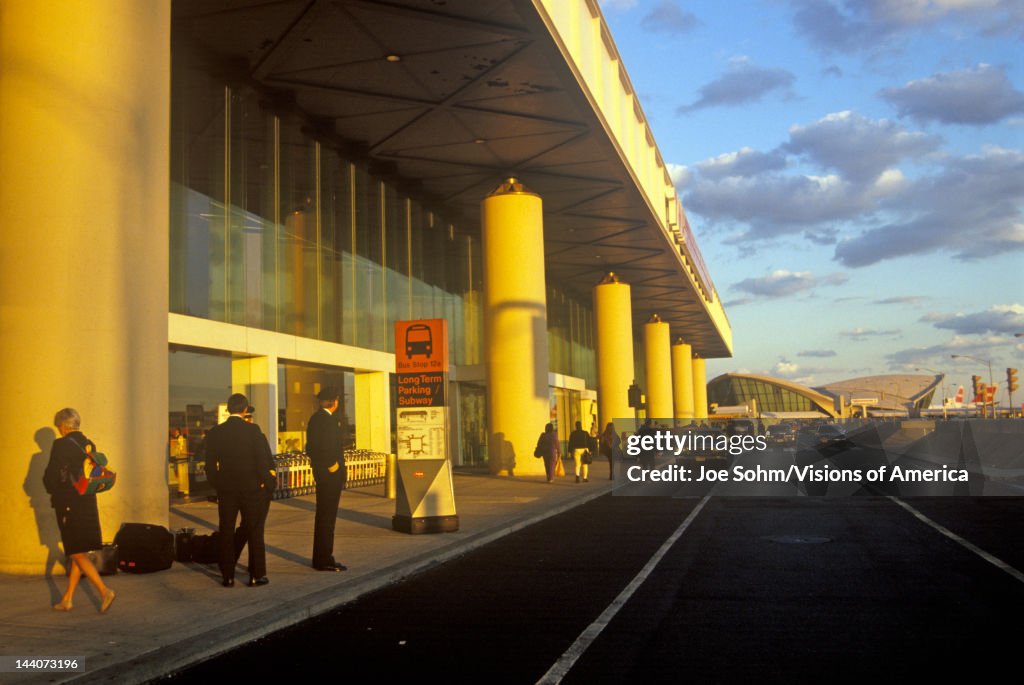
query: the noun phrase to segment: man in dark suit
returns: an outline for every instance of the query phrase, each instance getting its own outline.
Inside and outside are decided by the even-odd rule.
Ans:
[[[248,531],[250,527],[245,515],[245,510],[243,509],[240,523],[234,534],[234,552],[236,563],[240,557],[241,553],[248,543]],[[264,487],[261,493],[263,499],[260,510],[261,523],[264,527],[276,484],[270,487]],[[253,415],[255,408],[249,405],[243,415],[243,419],[250,424],[254,422]],[[272,472],[276,477],[276,472]]]
[[[336,414],[339,404],[339,393],[336,388],[326,387],[317,395],[320,409],[310,417],[307,427],[306,451],[310,459],[316,487],[316,507],[312,561],[312,568],[323,571],[336,572],[347,570],[345,566],[335,561],[333,551],[335,525],[341,493],[346,481],[346,469],[344,459],[344,435]]]
[[[206,439],[207,474],[217,492],[219,523],[219,562],[224,587],[233,587],[235,562],[234,535],[237,516],[241,510],[249,550],[250,586],[267,585],[264,534],[266,491],[273,488],[276,478],[272,456],[267,439],[258,426],[243,419],[249,404],[246,396],[235,393],[228,400],[227,406],[230,416],[225,422],[210,429]]]

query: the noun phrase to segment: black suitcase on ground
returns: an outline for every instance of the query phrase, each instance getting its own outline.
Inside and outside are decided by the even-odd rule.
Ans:
[[[174,537],[165,527],[151,524],[135,523],[124,523],[113,540],[118,549],[118,568],[123,572],[145,573],[169,569],[174,561]]]
[[[181,528],[174,533],[174,538],[175,560],[181,563],[191,562],[193,560],[192,549],[192,541],[194,537],[194,528]]]
[[[218,562],[219,558],[219,537],[216,531],[212,534],[202,535],[194,535],[191,540],[191,545],[192,561],[196,563],[207,564],[214,564]]]

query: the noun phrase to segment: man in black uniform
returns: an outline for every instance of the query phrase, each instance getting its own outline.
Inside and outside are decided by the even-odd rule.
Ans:
[[[234,551],[236,563],[240,557],[241,553],[248,543],[248,529],[250,527],[245,515],[245,510],[243,509],[240,523],[234,534]],[[261,525],[265,527],[265,523],[273,497],[273,493],[276,488],[276,482],[269,487],[265,486],[261,491],[262,501],[260,512],[262,519]],[[248,423],[254,423],[253,416],[255,408],[249,405],[243,415],[243,419]],[[276,471],[271,472],[276,478]]]
[[[230,416],[226,421],[210,429],[206,439],[206,468],[208,477],[217,491],[219,523],[219,562],[224,587],[233,587],[235,563],[234,536],[236,519],[240,510],[246,530],[249,552],[250,586],[267,585],[264,535],[266,490],[273,487],[276,479],[272,455],[267,439],[258,426],[245,421],[243,417],[249,405],[246,396],[235,393],[228,400],[227,406]]]
[[[333,572],[345,571],[347,567],[335,561],[333,551],[335,525],[341,493],[346,481],[346,471],[344,459],[344,436],[335,413],[339,405],[339,392],[334,388],[325,386],[317,396],[321,408],[309,418],[307,429],[306,451],[310,459],[316,487],[316,507],[312,563],[314,569]]]

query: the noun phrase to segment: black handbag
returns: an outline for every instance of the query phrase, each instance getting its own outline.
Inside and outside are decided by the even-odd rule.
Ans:
[[[591,465],[593,460],[591,451],[588,449],[582,453],[581,458],[581,464]]]
[[[541,433],[536,445],[534,452],[534,456],[538,458],[544,457],[545,449],[544,443],[546,438],[547,433]]]

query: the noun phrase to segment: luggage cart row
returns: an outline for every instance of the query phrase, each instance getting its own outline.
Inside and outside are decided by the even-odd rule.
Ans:
[[[291,452],[273,456],[277,473],[277,485],[273,496],[275,500],[315,493],[315,483],[309,457],[303,453]],[[368,450],[345,450],[346,478],[346,489],[386,483],[387,454]]]

